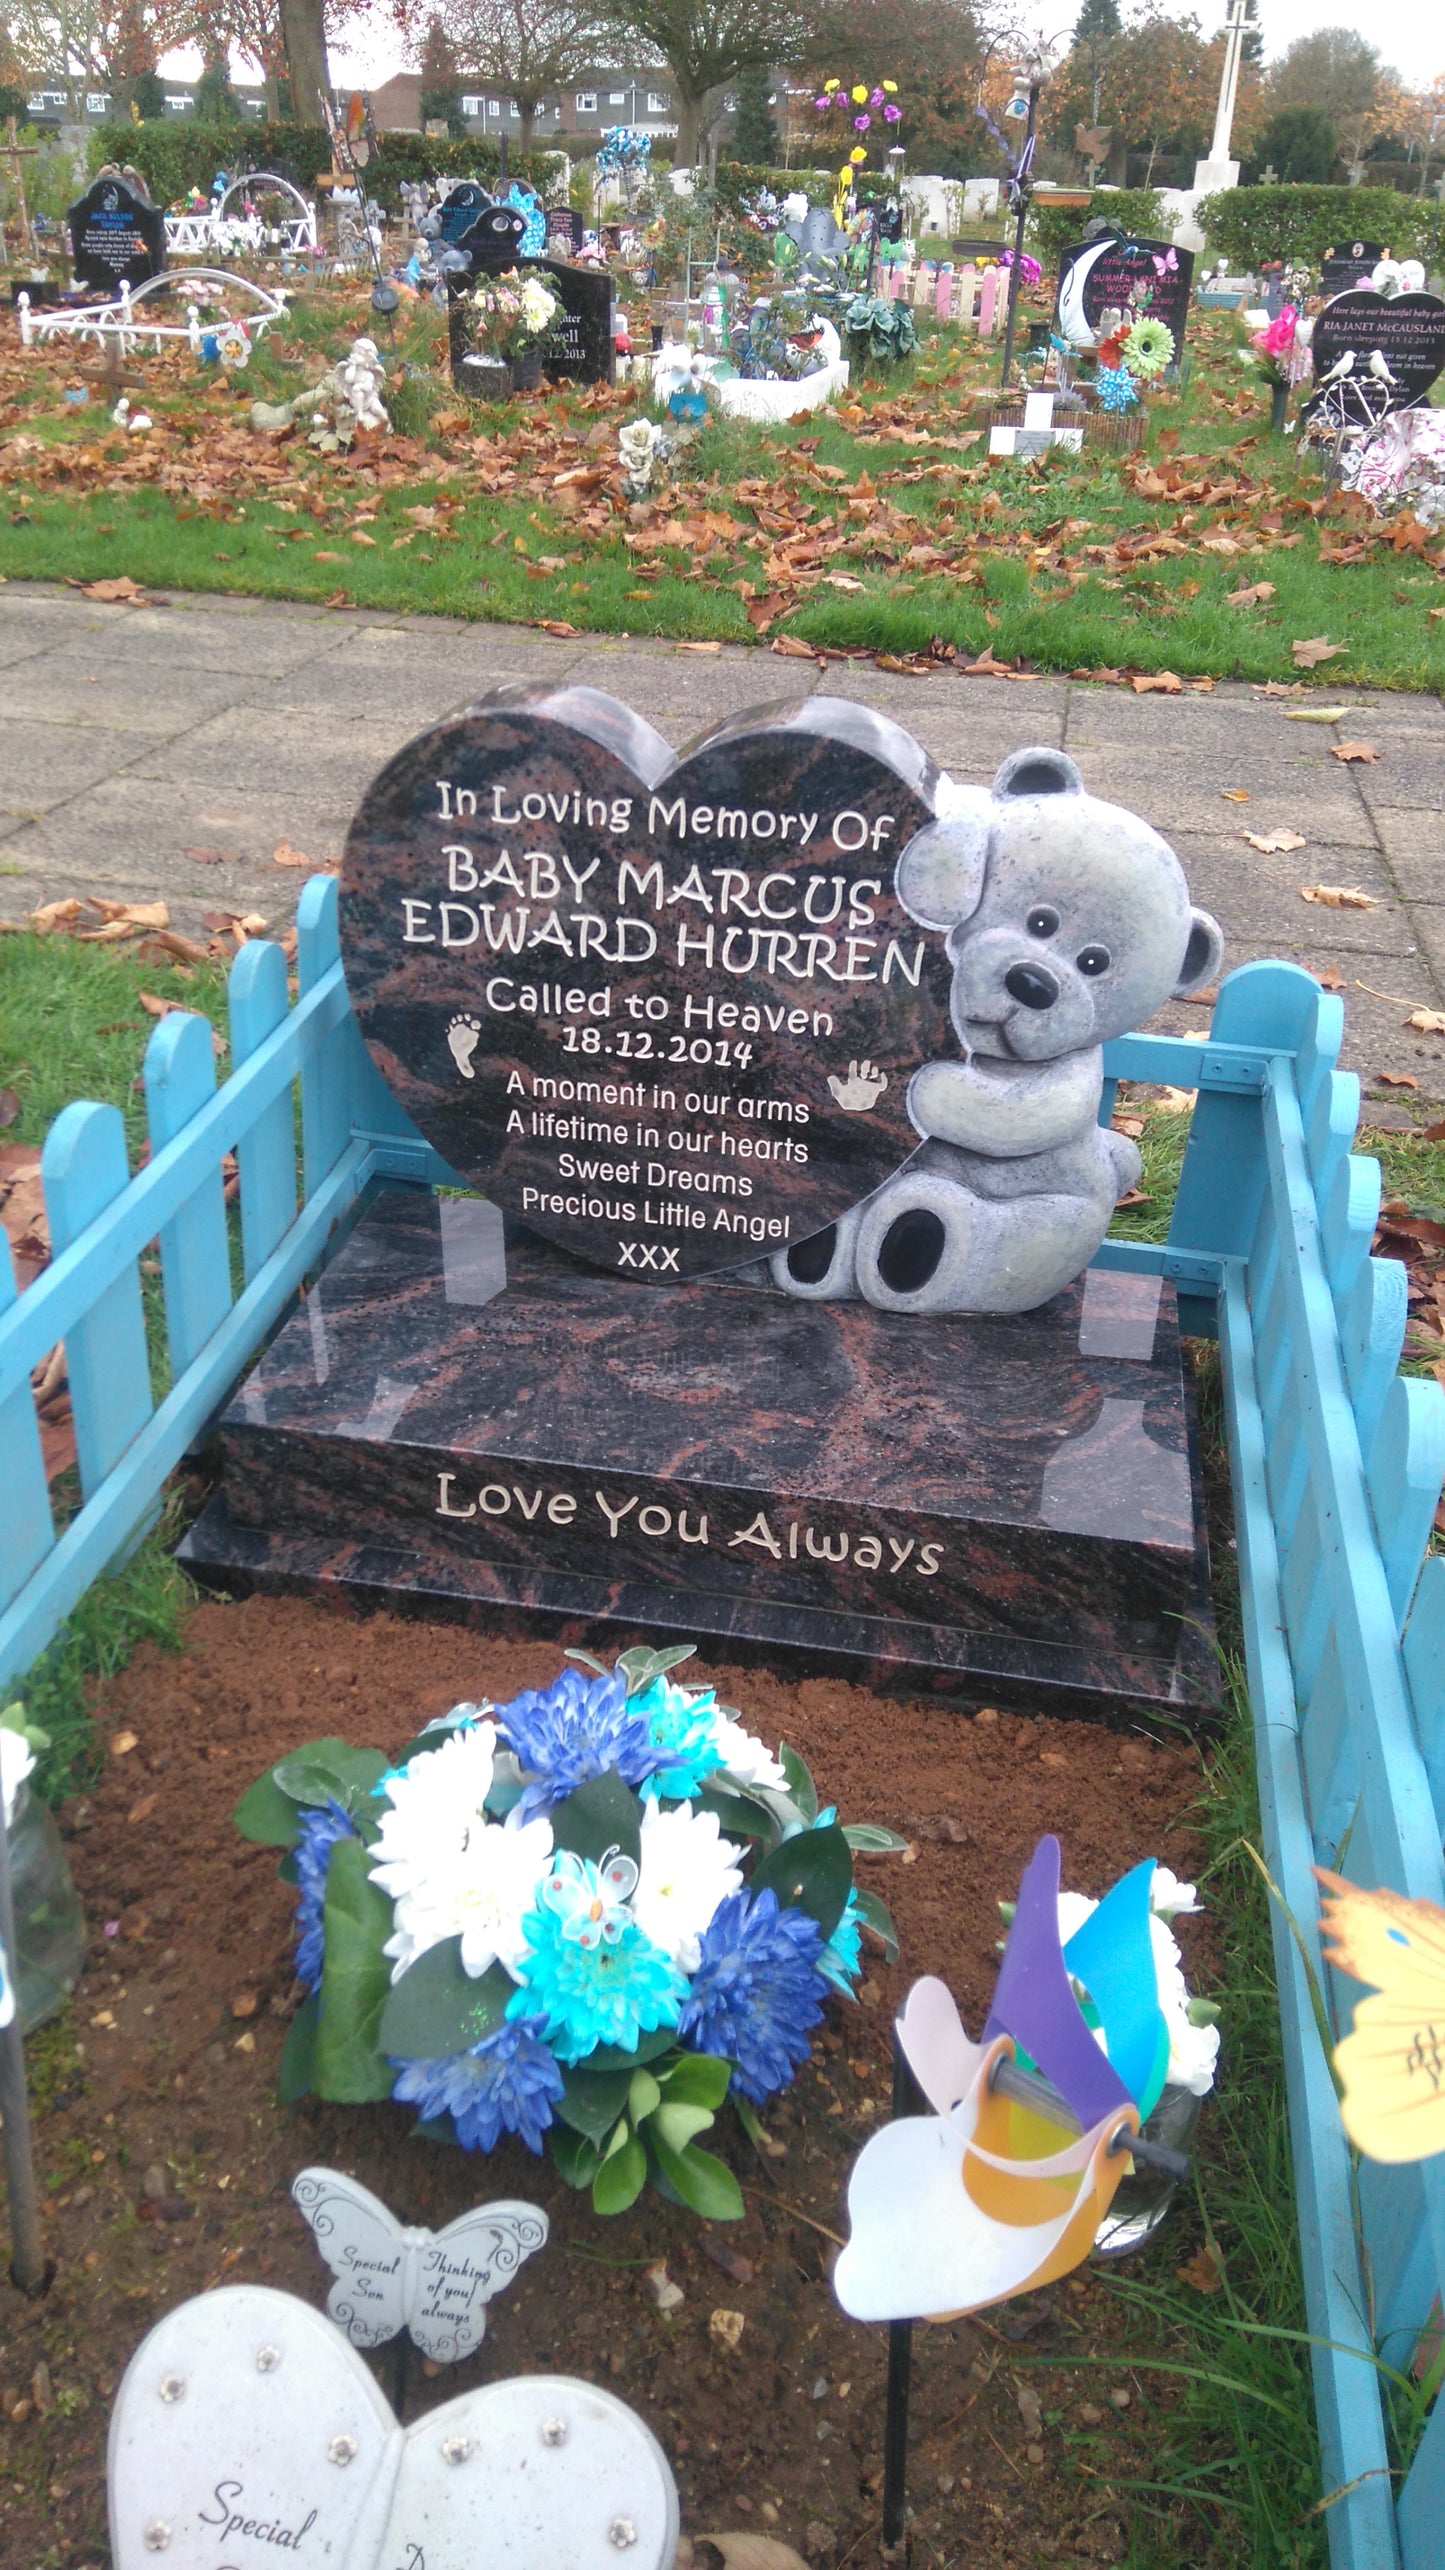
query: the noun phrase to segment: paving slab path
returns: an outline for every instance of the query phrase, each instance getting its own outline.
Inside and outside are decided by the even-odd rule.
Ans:
[[[419,729],[509,679],[568,679],[615,693],[677,745],[742,708],[821,692],[859,700],[898,719],[957,778],[986,784],[1005,753],[1032,742],[1065,747],[1093,792],[1144,814],[1177,848],[1196,898],[1223,922],[1229,965],[1268,954],[1339,969],[1347,988],[1346,1062],[1372,1084],[1384,1070],[1414,1074],[1421,1103],[1445,1100],[1445,1039],[1406,1028],[1411,1009],[1445,1010],[1445,708],[1437,697],[1348,688],[1298,701],[1348,704],[1350,719],[1336,727],[1287,720],[1293,703],[1232,683],[1171,698],[1052,678],[1028,682],[884,673],[868,662],[809,663],[745,645],[711,653],[605,634],[553,639],[533,629],[180,593],[137,607],[99,605],[65,587],[13,582],[0,588],[0,913],[13,918],[69,894],[167,901],[175,926],[195,934],[208,907],[288,923],[304,873],[272,862],[280,841],[334,866],[360,794],[381,765]],[[1373,907],[1339,911],[1304,901],[1301,887],[1321,883],[1362,890]],[[1306,844],[1290,854],[1261,855],[1241,835],[1297,830]],[[1376,747],[1378,764],[1344,765],[1330,754],[1342,736]],[[1187,1002],[1159,1020],[1177,1031],[1204,1021]]]

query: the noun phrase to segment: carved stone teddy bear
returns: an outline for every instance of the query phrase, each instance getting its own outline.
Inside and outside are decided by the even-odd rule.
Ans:
[[[883,1309],[914,1313],[1031,1311],[1083,1271],[1104,1238],[1117,1199],[1137,1181],[1141,1165],[1134,1142],[1099,1125],[1103,1042],[1144,1022],[1168,996],[1185,996],[1217,974],[1224,944],[1216,920],[1191,904],[1182,868],[1168,844],[1138,816],[1088,795],[1076,765],[1060,752],[1033,747],[1005,759],[989,790],[948,785],[935,819],[909,842],[897,861],[897,896],[920,925],[946,933],[953,975],[950,1010],[963,1057],[923,1065],[911,1080],[907,1108],[923,1144],[901,1171],[834,1225],[769,1261],[775,1284],[806,1299],[858,1294]]]

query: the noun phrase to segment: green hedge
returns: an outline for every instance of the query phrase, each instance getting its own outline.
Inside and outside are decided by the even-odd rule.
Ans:
[[[142,173],[157,204],[170,205],[196,187],[208,194],[217,170],[236,170],[240,144],[253,170],[274,170],[310,194],[318,175],[331,169],[330,144],[324,128],[285,123],[209,125],[180,119],[136,124],[111,123],[94,129],[88,144],[91,173],[108,163],[131,164]],[[368,189],[390,214],[400,213],[400,182],[446,175],[495,185],[500,165],[497,145],[476,138],[461,142],[390,131],[379,138],[364,175]],[[508,174],[549,197],[560,182],[561,160],[555,152],[535,151],[529,155],[508,152]]]
[[[806,195],[810,206],[832,205],[837,181],[833,173],[822,170],[787,169],[719,160],[716,173],[715,190],[720,207],[735,216],[742,214],[745,200],[750,200],[765,187],[780,199],[791,192]]]
[[[1431,264],[1440,257],[1445,230],[1445,210],[1437,200],[1402,195],[1391,189],[1294,184],[1242,187],[1205,197],[1196,210],[1211,254],[1226,257],[1235,269],[1255,270],[1263,260],[1294,258],[1317,265],[1329,247],[1359,239],[1381,241],[1398,257],[1418,257]]]
[[[1097,216],[1117,225],[1137,239],[1167,239],[1173,236],[1166,223],[1160,192],[1152,188],[1096,190],[1087,207],[1058,207],[1036,197],[1032,203],[1026,240],[1047,272],[1055,272],[1062,252],[1082,239],[1084,227]]]

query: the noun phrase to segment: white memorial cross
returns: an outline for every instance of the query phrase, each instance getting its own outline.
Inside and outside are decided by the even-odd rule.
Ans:
[[[441,2405],[403,2431],[362,2359],[312,2307],[267,2286],[222,2287],[177,2307],[149,2333],[126,2369],[111,2421],[108,2468],[113,2570],[261,2570],[287,2556],[318,2570],[553,2570],[671,2570],[679,2534],[676,2490],[665,2455],[645,2423],[610,2392],[568,2377],[529,2376],[487,2385]]]

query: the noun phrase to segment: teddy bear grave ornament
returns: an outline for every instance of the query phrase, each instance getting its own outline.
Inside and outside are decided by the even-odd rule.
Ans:
[[[341,942],[351,999],[372,1058],[404,1110],[457,1175],[557,1245],[617,1276],[666,1284],[767,1258],[773,1285],[801,1299],[856,1298],[897,1313],[1021,1313],[1046,1303],[1086,1268],[1140,1165],[1133,1143],[1101,1126],[1102,1044],[1216,975],[1223,945],[1216,922],[1192,906],[1178,859],[1145,821],[1089,795],[1073,762],[1048,747],[1016,751],[986,789],[955,784],[898,725],[853,702],[824,698],[737,716],[677,757],[641,717],[590,689],[507,688],[413,740],[370,787],[349,833],[341,889]]]

